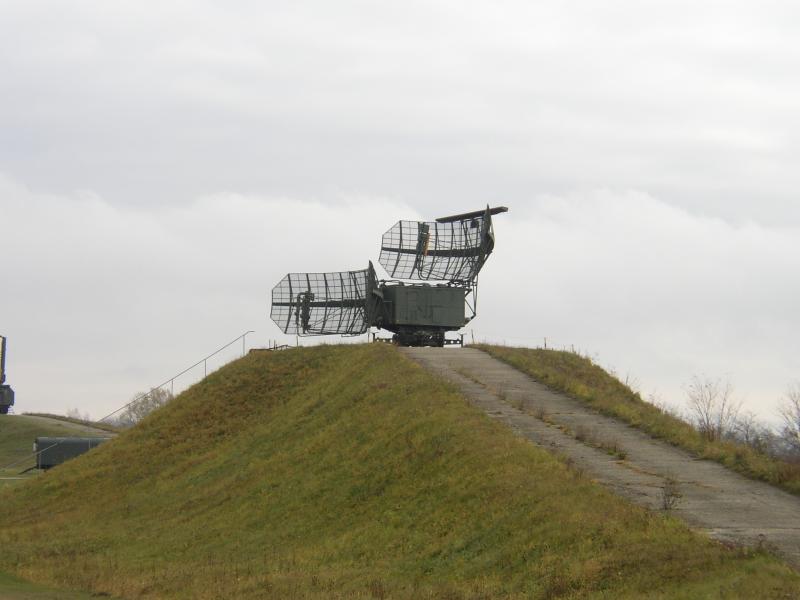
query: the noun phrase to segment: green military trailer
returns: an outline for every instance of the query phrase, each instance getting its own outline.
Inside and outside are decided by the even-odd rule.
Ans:
[[[404,346],[415,346],[427,343],[439,346],[443,344],[445,332],[460,329],[467,321],[465,317],[465,292],[463,288],[444,285],[408,285],[401,282],[394,285],[386,285],[383,289],[383,307],[387,318],[381,323],[383,327],[395,333],[397,343]]]
[[[36,437],[34,444],[34,451],[37,457],[37,468],[45,470],[61,464],[94,448],[111,439],[110,437]]]
[[[0,385],[0,414],[4,415],[8,413],[10,409],[14,404],[15,397],[13,389],[7,385]]]

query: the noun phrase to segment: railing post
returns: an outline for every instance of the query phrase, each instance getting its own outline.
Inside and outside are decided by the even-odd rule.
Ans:
[[[244,358],[246,351],[246,337],[249,333],[253,333],[255,332],[251,330],[246,332],[242,335],[242,355]]]

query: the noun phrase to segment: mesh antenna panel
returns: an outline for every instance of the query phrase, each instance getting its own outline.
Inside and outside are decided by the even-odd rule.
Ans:
[[[322,273],[289,273],[272,290],[271,318],[284,333],[301,335],[357,335],[365,333],[369,329],[371,317],[370,299],[377,282],[371,263],[368,268],[363,270]]]
[[[284,333],[298,335],[358,335],[368,332],[373,327],[393,332],[393,342],[405,346],[441,346],[454,342],[445,338],[445,333],[459,330],[476,316],[478,274],[495,246],[491,215],[507,212],[507,207],[487,208],[483,210],[440,218],[430,222],[400,221],[383,235],[380,262],[393,279],[378,281],[372,263],[364,270],[323,273],[289,273],[272,290],[271,318]]]
[[[506,211],[504,207],[493,209],[438,219],[433,222],[399,221],[383,235],[379,261],[391,278],[401,279],[434,280],[461,282],[473,282],[494,246],[494,236],[491,224],[491,215]]]

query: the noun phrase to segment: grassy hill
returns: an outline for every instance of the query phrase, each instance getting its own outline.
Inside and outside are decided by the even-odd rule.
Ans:
[[[724,547],[693,533],[675,519],[641,510],[608,493],[548,453],[522,440],[467,404],[457,392],[385,344],[329,346],[250,355],[216,372],[115,440],[24,485],[0,492],[0,542],[7,571],[42,583],[133,598],[641,598],[791,598],[800,595],[800,577],[769,554]]]
[[[25,415],[2,415],[0,419],[0,487],[15,484],[16,480],[2,478],[17,476],[22,471],[37,464],[32,454],[34,439],[39,436],[58,436],[103,437],[110,434],[101,432],[88,432],[84,424],[63,418]],[[22,461],[7,469],[2,467],[18,461]]]
[[[747,476],[778,486],[794,494],[800,495],[800,465],[777,459],[746,445],[727,440],[709,441],[692,426],[642,399],[640,395],[587,358],[572,352],[540,349],[520,348],[480,344],[476,347],[505,362],[551,388],[564,392],[575,398],[586,402],[600,412],[613,416],[700,457],[716,461]]]
[[[99,422],[50,413],[25,412],[24,416],[40,417],[64,422],[79,426],[76,430],[86,429],[86,428],[104,431],[110,433],[118,433],[122,428],[102,421]]]

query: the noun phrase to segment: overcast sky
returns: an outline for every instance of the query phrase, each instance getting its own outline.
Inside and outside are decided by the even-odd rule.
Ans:
[[[336,2],[157,2],[0,2],[0,333],[9,336],[8,376],[17,393],[17,412],[80,409],[99,417],[249,329],[249,346],[281,338],[268,316],[270,288],[288,271],[358,269],[377,259],[380,234],[399,219],[425,219],[501,203],[511,210],[496,219],[497,247],[483,274],[475,337],[523,345],[573,345],[676,405],[693,373],[729,377],[747,408],[771,419],[786,385],[799,378],[800,222],[800,6],[787,2]]]

